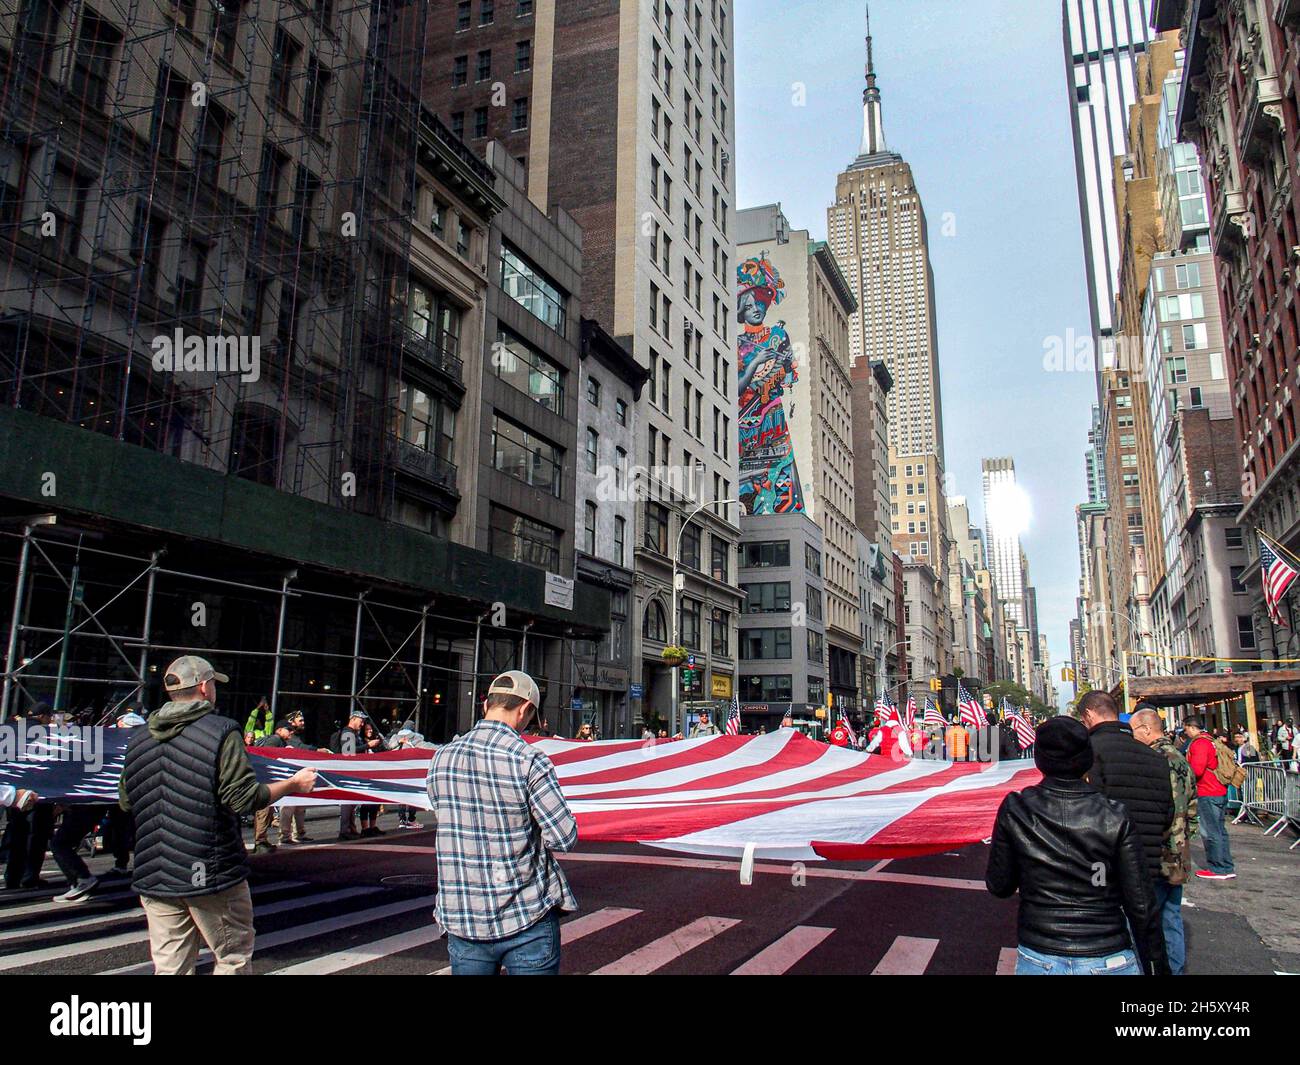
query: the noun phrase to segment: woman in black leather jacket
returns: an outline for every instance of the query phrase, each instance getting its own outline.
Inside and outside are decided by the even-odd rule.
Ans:
[[[1080,722],[1063,716],[1050,719],[1037,729],[1035,761],[1044,776],[1042,783],[1006,797],[998,811],[985,883],[992,894],[1004,898],[1020,892],[1017,975],[1161,975],[1169,973],[1159,915],[1138,836],[1123,806],[1108,799],[1082,778],[1093,762],[1088,732]]]

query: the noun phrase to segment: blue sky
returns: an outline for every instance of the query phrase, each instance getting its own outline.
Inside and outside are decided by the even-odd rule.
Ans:
[[[1068,658],[1068,631],[1079,579],[1073,507],[1086,498],[1083,458],[1094,386],[1091,374],[1044,371],[1045,340],[1090,332],[1059,4],[1046,0],[872,0],[872,29],[887,141],[911,164],[928,216],[935,277],[947,468],[982,524],[980,459],[1010,454],[1033,505],[1033,521],[1023,541],[1053,662]],[[780,202],[791,225],[823,239],[837,174],[856,154],[860,139],[864,56],[863,4],[858,0],[735,0],[738,206]],[[799,83],[805,87],[805,105],[792,104]],[[955,235],[943,236],[945,215],[955,224]]]

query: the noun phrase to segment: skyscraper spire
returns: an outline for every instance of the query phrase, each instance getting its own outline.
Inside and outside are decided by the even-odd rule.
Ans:
[[[866,74],[866,86],[863,93],[864,125],[860,156],[868,156],[887,151],[883,127],[883,115],[880,92],[874,67],[873,42],[870,26],[869,4],[866,4],[866,53],[867,57]]]

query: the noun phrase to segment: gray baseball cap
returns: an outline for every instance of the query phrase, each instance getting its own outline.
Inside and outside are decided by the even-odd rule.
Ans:
[[[536,707],[540,705],[540,692],[534,680],[527,673],[517,670],[511,670],[498,675],[492,682],[488,690],[488,694],[501,694],[519,696],[530,702]]]
[[[164,689],[169,692],[191,688],[209,680],[215,680],[224,683],[229,683],[229,676],[215,671],[206,659],[193,655],[185,655],[173,661],[167,668],[164,678]]]

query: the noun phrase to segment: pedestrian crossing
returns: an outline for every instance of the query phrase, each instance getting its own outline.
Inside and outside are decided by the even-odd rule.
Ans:
[[[941,939],[906,935],[888,936],[870,922],[849,921],[844,928],[812,923],[777,928],[764,920],[718,913],[693,915],[609,905],[566,918],[561,925],[564,973],[599,975],[641,975],[685,971],[737,975],[779,975],[796,972],[841,971],[879,975],[919,975],[933,970]],[[434,898],[427,888],[402,890],[383,886],[275,880],[251,885],[257,934],[252,971],[263,974],[308,975],[386,973],[451,975],[445,941],[432,918]],[[115,886],[84,906],[73,907],[23,898],[8,906],[0,895],[0,972],[133,975],[151,974],[145,917],[133,893]],[[1014,972],[1016,948],[1007,947],[978,963],[961,955],[970,972],[1005,975]],[[199,955],[199,972],[211,967],[212,954],[204,948]],[[945,970],[954,966],[951,952]]]

